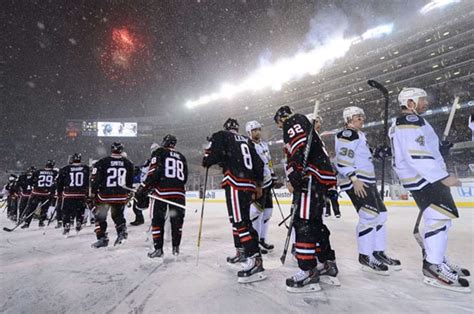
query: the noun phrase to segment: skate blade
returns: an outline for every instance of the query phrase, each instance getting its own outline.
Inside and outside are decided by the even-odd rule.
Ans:
[[[323,283],[330,285],[336,286],[340,286],[341,284],[338,278],[336,277],[330,276],[326,276],[322,275],[324,276],[320,276],[320,282]]]
[[[399,271],[403,270],[402,269],[402,266],[400,265],[388,265],[387,263],[387,267],[388,266],[390,270]]]
[[[266,275],[260,272],[258,273],[251,275],[253,276],[245,277],[238,277],[238,283],[244,283],[242,284],[249,283],[265,280],[267,277]]]
[[[425,284],[444,289],[457,292],[466,293],[470,293],[471,291],[470,287],[466,287],[452,286],[444,283],[434,278],[424,276],[424,280],[423,281]]]
[[[117,247],[125,244],[126,243],[126,239],[122,240],[118,242],[115,242],[114,245],[114,247]]]
[[[309,293],[316,292],[321,290],[319,283],[313,283],[315,284],[310,284],[303,287],[286,287],[287,292],[292,293]]]
[[[388,271],[377,271],[367,266],[362,265],[361,268],[363,271],[379,275],[385,276],[389,276],[390,274],[390,272]]]

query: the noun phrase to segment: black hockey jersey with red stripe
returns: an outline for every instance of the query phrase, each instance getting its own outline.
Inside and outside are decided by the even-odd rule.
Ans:
[[[111,156],[103,158],[96,162],[93,167],[91,177],[91,191],[96,194],[96,202],[103,203],[127,203],[129,191],[123,188],[122,186],[126,186],[132,188],[133,184],[134,166],[132,162],[119,154],[112,154]]]
[[[18,185],[20,191],[20,195],[23,197],[29,197],[32,191],[33,187],[33,175],[28,176],[27,174],[21,174],[18,179],[17,185]]]
[[[301,114],[293,114],[283,123],[283,135],[286,151],[287,149],[287,172],[296,171],[300,172],[303,171],[303,160],[309,132],[313,132],[311,147],[307,162],[306,174],[313,176],[318,182],[324,185],[331,186],[336,185],[336,175],[322,141],[318,134],[314,130],[310,122],[307,117]]]
[[[172,149],[162,147],[155,150],[152,154],[147,175],[144,183],[147,188],[152,188],[154,193],[158,196],[165,199],[176,199],[185,200],[185,187],[188,177],[188,168],[185,156],[179,152]]]
[[[56,188],[55,181],[58,175],[58,171],[52,168],[46,168],[38,170],[34,172],[32,177],[33,185],[32,195],[36,195],[47,196],[54,194]]]
[[[57,181],[57,192],[64,198],[83,198],[88,196],[89,180],[89,167],[78,163],[74,164],[68,165],[60,169]]]
[[[222,182],[222,187],[231,186],[239,190],[247,190],[254,191],[257,184],[261,186],[263,179],[263,171],[264,165],[256,151],[253,143],[248,137],[229,131],[222,130],[213,134],[210,140],[209,147],[206,149],[203,164],[207,167],[217,164],[222,167],[224,175]]]

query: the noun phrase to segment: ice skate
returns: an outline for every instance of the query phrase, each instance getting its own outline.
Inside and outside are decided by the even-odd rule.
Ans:
[[[318,266],[318,269],[320,278],[320,282],[325,283],[330,285],[339,286],[341,285],[339,280],[337,277],[338,273],[338,269],[335,261],[326,261],[325,263],[321,264],[322,266],[320,270]]]
[[[157,248],[159,249],[156,249],[152,252],[150,252],[147,254],[149,258],[162,258],[163,256],[163,250],[161,248]]]
[[[179,246],[173,246],[172,249],[172,253],[174,256],[178,256],[180,252],[179,250]]]
[[[451,262],[445,256],[443,263],[448,266],[451,270],[457,273],[459,277],[470,277],[470,271],[467,269],[463,268],[460,266]]]
[[[261,247],[268,251],[272,251],[274,249],[274,245],[273,244],[269,244],[265,242],[265,239],[260,239],[259,243]]]
[[[227,263],[231,264],[242,263],[246,261],[246,258],[244,254],[244,250],[243,248],[239,248],[237,249],[236,250],[236,255],[233,257],[227,257]]]
[[[391,269],[398,271],[402,270],[401,262],[399,260],[391,258],[386,255],[384,251],[374,251],[373,256],[379,261],[386,265]]]
[[[445,263],[437,264],[432,264],[425,260],[424,259],[423,264],[424,283],[430,285],[440,288],[449,290],[459,292],[469,293],[471,290],[469,286],[469,282],[464,278],[460,278],[457,273],[452,271]]]
[[[38,226],[41,227],[45,227],[44,221],[40,220]]]
[[[57,226],[56,224],[55,229],[58,229],[63,227],[62,222],[63,221],[58,220],[57,222]]]
[[[92,248],[96,248],[107,247],[108,245],[109,239],[105,236],[100,238],[97,241],[91,245]]]
[[[118,233],[117,238],[114,243],[114,246],[121,245],[125,243],[128,237],[128,236],[127,232],[123,231],[122,231]]]
[[[144,224],[144,220],[142,219],[137,219],[136,217],[135,221],[131,222],[130,225],[134,226],[138,226]]]
[[[363,271],[370,272],[380,275],[388,276],[389,274],[389,270],[388,266],[373,257],[371,259],[368,255],[359,254],[359,262]]]
[[[29,223],[25,223],[24,225],[19,228],[24,229],[30,228],[29,227]]]
[[[291,293],[304,293],[320,291],[321,289],[319,283],[320,279],[318,271],[315,267],[313,270],[309,270],[305,271],[300,269],[297,273],[290,278],[286,279],[286,290]]]
[[[259,253],[257,253],[251,257],[247,258],[242,270],[237,273],[239,283],[249,283],[259,281],[266,279],[264,272],[263,264],[261,256]]]
[[[336,214],[335,217],[337,218],[341,218],[341,214]]]
[[[69,224],[65,224],[64,226],[63,233],[62,233],[65,238],[68,238],[69,236],[70,229],[70,225]]]
[[[77,235],[78,233],[79,235],[79,233],[82,229],[82,224],[81,222],[77,222],[76,225],[75,230]]]

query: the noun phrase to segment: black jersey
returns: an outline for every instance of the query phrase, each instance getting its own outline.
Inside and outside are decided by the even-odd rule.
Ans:
[[[222,130],[213,134],[210,140],[209,147],[206,149],[203,164],[207,167],[217,164],[222,167],[224,175],[222,182],[222,187],[231,186],[238,190],[247,190],[254,191],[257,184],[261,186],[263,179],[263,171],[264,165],[261,159],[256,152],[253,142],[248,137],[231,132]]]
[[[12,182],[8,182],[5,186],[4,184],[4,190],[6,190],[7,191],[9,196],[17,196],[18,192],[19,192],[19,188],[16,180]]]
[[[89,167],[79,163],[75,163],[66,166],[61,169],[58,176],[57,181],[57,192],[64,198],[83,198],[88,195],[89,181]]]
[[[133,184],[134,166],[130,160],[118,154],[111,154],[113,155],[101,159],[94,164],[92,171],[91,182],[92,192],[96,194],[98,202],[113,203],[117,203],[122,204],[127,202],[129,191],[123,188],[122,186],[126,186],[132,188]]]
[[[33,183],[32,195],[38,195],[43,196],[54,195],[56,187],[55,183],[58,173],[57,169],[49,168],[46,168],[37,170],[33,173],[32,179]]]
[[[179,152],[168,148],[157,148],[152,154],[147,175],[144,183],[146,187],[153,188],[155,193],[160,197],[166,199],[185,199],[185,186],[188,176],[188,168],[185,156]]]
[[[33,175],[29,175],[29,176],[25,173],[26,174],[22,174],[19,176],[17,184],[20,192],[21,197],[29,197],[32,191],[33,185]]]
[[[313,132],[311,147],[307,162],[307,174],[313,176],[320,183],[324,185],[332,186],[336,185],[336,176],[323,142],[319,136],[314,130],[309,120],[303,114],[294,114],[287,119],[283,125],[283,135],[286,151],[287,149],[287,173],[294,171],[303,171],[303,162],[307,139],[309,132]]]

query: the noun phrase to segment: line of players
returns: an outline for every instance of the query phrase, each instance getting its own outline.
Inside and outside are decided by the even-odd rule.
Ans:
[[[338,285],[335,253],[330,244],[330,232],[322,218],[326,200],[337,200],[336,186],[338,173],[342,190],[347,192],[359,216],[356,231],[360,263],[363,270],[388,275],[390,269],[401,270],[401,262],[386,255],[386,229],[387,211],[377,190],[372,155],[362,130],[365,117],[362,108],[350,107],[343,109],[344,129],[336,135],[336,170],[332,165],[322,140],[306,116],[292,112],[289,107],[283,106],[275,113],[274,121],[283,132],[288,187],[293,193],[292,210],[296,210],[293,227],[295,232],[294,252],[300,270],[286,281],[287,290],[291,292],[320,291],[319,281]],[[426,92],[416,88],[403,89],[399,96],[401,113],[390,128],[391,149],[383,147],[375,153],[386,157],[393,153],[393,167],[404,187],[411,192],[423,216],[425,228],[423,243],[423,271],[425,283],[457,291],[469,291],[469,283],[464,277],[469,276],[469,271],[448,261],[445,255],[448,231],[452,219],[459,216],[448,186],[460,185],[459,180],[446,172],[437,137],[429,123],[420,114],[427,110]],[[237,273],[239,283],[247,283],[265,279],[261,250],[270,250],[274,247],[266,242],[266,232],[272,209],[271,189],[275,178],[267,144],[261,140],[261,125],[255,121],[248,122],[246,129],[249,136],[239,134],[239,123],[230,117],[224,124],[224,129],[211,135],[202,163],[206,169],[214,165],[222,167],[224,177],[221,184],[225,191],[228,213],[232,227],[236,256],[227,258],[230,263],[243,262],[243,269]],[[123,208],[132,195],[128,192],[133,185],[133,164],[123,156],[123,146],[119,143],[113,143],[110,156],[102,159],[94,165],[91,175],[91,192],[87,193],[85,184],[88,173],[80,171],[80,157],[61,170],[58,178],[51,164],[33,173],[33,191],[26,207],[25,228],[29,226],[31,213],[38,204],[44,204],[51,199],[55,186],[66,210],[77,207],[77,198],[84,202],[87,197],[94,199],[97,241],[92,246],[97,248],[108,246],[106,216],[110,208],[117,233],[115,244],[121,244],[127,237]],[[150,193],[154,198],[150,205],[153,209],[152,232],[155,250],[147,255],[152,258],[163,257],[164,222],[168,213],[171,219],[173,254],[178,254],[184,217],[185,193],[184,187],[187,180],[187,166],[185,157],[175,150],[176,137],[169,135],[164,138],[161,148],[153,151],[147,175],[135,194],[138,207],[146,208]],[[306,145],[310,145],[307,168],[303,169],[303,158]],[[312,142],[307,144],[310,132],[314,132]],[[40,218],[40,226],[45,216],[42,211]],[[64,217],[65,229],[70,220]]]

